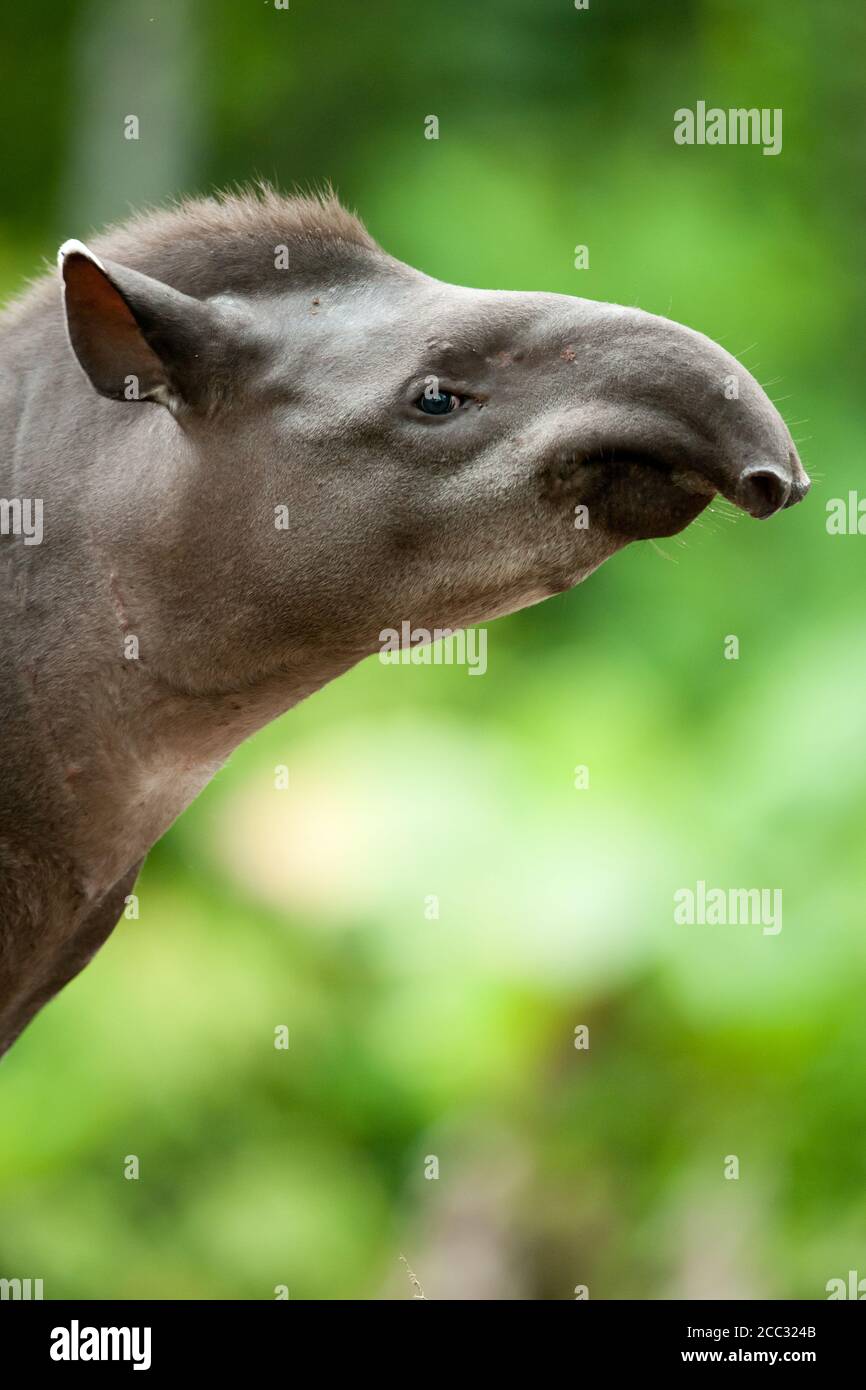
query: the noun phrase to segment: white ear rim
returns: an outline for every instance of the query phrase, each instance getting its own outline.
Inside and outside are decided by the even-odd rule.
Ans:
[[[96,266],[99,270],[106,274],[105,268],[101,260],[83,243],[76,239],[72,238],[65,241],[60,247],[57,254],[57,263],[62,271],[65,258],[71,254],[78,254],[83,256]]]

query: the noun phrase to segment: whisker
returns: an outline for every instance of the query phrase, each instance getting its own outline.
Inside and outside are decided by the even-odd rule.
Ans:
[[[678,562],[675,558],[669,554],[660,546],[655,538],[649,537],[649,542],[653,549],[664,559],[670,562],[677,564]]]
[[[719,496],[710,504],[707,510],[711,512],[715,515],[733,521],[739,521],[743,514],[742,511],[738,508],[726,498]]]

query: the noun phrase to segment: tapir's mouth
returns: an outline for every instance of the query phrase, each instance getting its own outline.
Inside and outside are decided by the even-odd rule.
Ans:
[[[584,463],[588,481],[597,491],[606,528],[635,539],[669,536],[681,531],[704,510],[716,493],[716,487],[701,472],[652,451],[616,448],[603,451],[588,458]]]
[[[561,456],[548,472],[546,490],[550,496],[568,497],[569,503],[586,505],[588,512],[588,526],[599,523],[608,531],[632,540],[674,535],[689,525],[711,501],[717,490],[704,474],[684,463],[681,458],[673,459],[651,450],[613,446],[592,453]]]

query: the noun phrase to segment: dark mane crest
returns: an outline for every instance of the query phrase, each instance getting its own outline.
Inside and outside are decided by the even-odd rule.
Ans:
[[[185,199],[168,208],[142,214],[103,233],[91,243],[97,253],[162,279],[183,292],[200,296],[231,290],[249,293],[273,286],[277,247],[287,247],[291,277],[333,269],[342,261],[353,262],[359,254],[382,254],[358,218],[342,206],[331,190],[316,195],[286,196],[265,183],[249,188],[208,197]]]

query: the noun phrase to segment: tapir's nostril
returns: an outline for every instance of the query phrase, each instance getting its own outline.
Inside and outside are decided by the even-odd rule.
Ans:
[[[765,519],[790,503],[792,492],[792,477],[787,471],[772,462],[748,465],[741,475],[737,487],[737,500],[742,508],[756,518]]]

